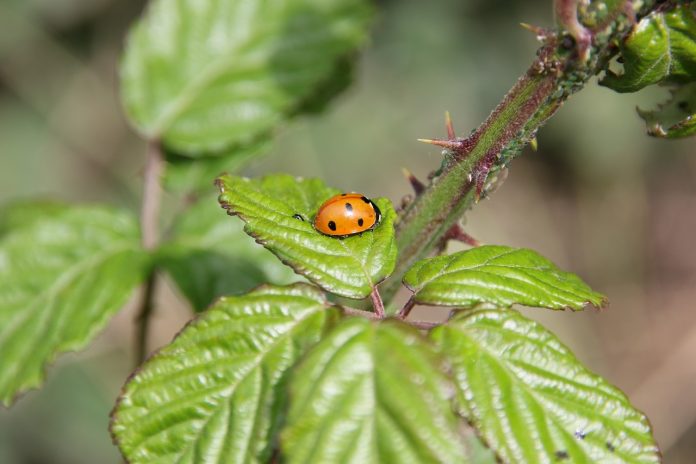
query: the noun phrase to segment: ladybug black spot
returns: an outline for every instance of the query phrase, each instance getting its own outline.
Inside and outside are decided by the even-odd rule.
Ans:
[[[345,196],[348,194],[346,193],[342,193],[341,196]]]
[[[346,203],[345,205],[345,209],[349,212],[351,212],[353,211],[353,207],[351,203]]]
[[[333,221],[329,221],[328,224],[329,229],[333,231],[336,231],[336,223]]]
[[[358,220],[358,224],[361,228],[363,226],[364,222],[363,218],[359,218]]]

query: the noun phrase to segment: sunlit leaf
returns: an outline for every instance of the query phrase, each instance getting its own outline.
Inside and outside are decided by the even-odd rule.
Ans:
[[[593,291],[575,275],[560,270],[549,260],[529,249],[517,249],[504,246],[480,246],[469,250],[422,260],[413,265],[404,278],[405,285],[414,292],[414,300],[421,304],[468,307],[481,303],[504,307],[508,307],[514,304],[555,309],[570,309],[581,310],[588,304],[599,306],[603,304],[605,297]]]
[[[339,191],[327,187],[318,179],[303,180],[284,175],[275,175],[253,180],[227,175],[217,180],[221,191],[220,202],[230,214],[237,215],[246,222],[244,230],[296,271],[328,291],[348,298],[363,298],[369,295],[374,287],[392,272],[395,264],[396,252],[393,224],[395,213],[389,199],[374,200],[382,212],[382,220],[376,227],[361,234],[342,239],[323,235],[313,228],[312,219],[320,205]]]
[[[99,207],[66,208],[30,222],[22,221],[24,226],[3,236],[0,242],[0,360],[0,401],[9,404],[18,393],[39,385],[44,377],[44,369],[58,354],[84,347],[106,323],[113,314],[125,304],[134,289],[143,279],[150,260],[140,247],[138,226],[130,214]]]
[[[338,62],[365,42],[372,11],[370,2],[363,0],[290,0],[272,1],[214,0],[203,2],[174,2],[154,0],[143,18],[136,24],[129,37],[121,70],[123,97],[128,116],[148,139],[162,138],[167,146],[191,156],[198,156],[205,152],[218,151],[253,140],[278,124],[289,114],[295,111],[333,75]]]
[[[679,5],[671,10],[651,14],[642,19],[631,34],[621,46],[621,53],[624,71],[620,76],[610,71],[600,83],[619,92],[634,92],[649,85],[667,81],[672,82],[687,82],[696,80],[696,5],[690,2],[689,4]]]
[[[281,437],[281,447],[288,463],[447,463],[464,462],[463,441],[458,432],[458,422],[450,407],[452,387],[444,376],[441,363],[416,331],[402,324],[392,323],[377,324],[362,318],[351,318],[343,321],[324,339],[312,349],[300,365],[294,370],[290,387],[290,408],[285,429]]]
[[[173,341],[150,358],[126,384],[113,413],[111,429],[115,440],[127,460],[132,464],[269,462],[287,399],[285,391],[289,369],[305,351],[319,340],[327,325],[339,315],[338,310],[330,307],[318,290],[304,283],[289,287],[263,287],[243,296],[223,298],[184,329]]]
[[[537,462],[602,463],[607,462],[638,463],[656,463],[661,461],[647,418],[632,407],[625,395],[600,377],[588,371],[558,339],[539,324],[511,310],[467,310],[446,324],[433,330],[430,335],[449,359],[458,388],[457,405],[459,411],[479,432],[488,445],[506,462],[523,464]]]
[[[263,283],[285,284],[297,279],[296,275],[270,252],[258,244],[243,232],[241,221],[231,220],[220,207],[214,197],[205,197],[179,216],[172,229],[171,237],[161,247],[157,254],[157,259],[160,266],[169,273],[183,294],[197,311],[203,310],[218,297],[246,292]]]

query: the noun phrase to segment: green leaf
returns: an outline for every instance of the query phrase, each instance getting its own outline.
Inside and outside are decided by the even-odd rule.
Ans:
[[[214,156],[200,157],[194,159],[184,155],[180,155],[170,152],[166,153],[167,167],[165,172],[164,183],[165,187],[170,190],[197,193],[215,192],[214,180],[223,173],[235,173],[247,165],[252,159],[257,158],[269,151],[270,147],[270,134],[267,138],[247,145],[239,146],[227,151],[223,154],[218,154]]]
[[[328,291],[349,298],[363,298],[369,295],[374,287],[393,271],[396,255],[393,224],[395,213],[389,199],[374,200],[382,212],[382,220],[378,226],[361,234],[342,239],[323,235],[313,228],[312,220],[319,206],[338,191],[327,187],[318,179],[298,179],[285,175],[276,175],[254,180],[226,175],[217,180],[221,191],[220,202],[230,215],[237,215],[246,222],[244,230],[296,271]],[[301,215],[305,220],[295,219],[295,214]]]
[[[294,369],[290,386],[290,408],[285,428],[281,436],[281,447],[288,463],[424,463],[434,462],[451,463],[464,461],[463,439],[459,434],[459,423],[449,404],[453,389],[443,372],[442,365],[418,332],[402,323],[375,323],[362,318],[349,318],[344,320],[311,350],[301,364]]]
[[[696,83],[692,83],[672,88],[670,99],[653,110],[644,110],[638,109],[638,113],[644,120],[648,129],[648,134],[652,136],[663,138],[680,138],[696,134]]]
[[[143,281],[150,259],[140,247],[138,226],[131,214],[98,207],[69,208],[30,222],[16,231],[4,235],[0,241],[0,350],[2,361],[0,372],[0,401],[9,404],[21,392],[39,385],[44,377],[44,367],[55,359],[59,353],[79,349],[86,345],[105,324],[113,314],[125,304],[134,288]]]
[[[691,3],[677,6],[673,10],[651,14],[642,19],[635,27],[632,33],[621,46],[624,72],[620,76],[610,71],[600,83],[619,92],[635,92],[649,85],[664,82],[687,82],[696,80],[696,5]]]
[[[305,351],[319,340],[326,328],[340,314],[336,308],[331,308],[317,289],[304,283],[288,287],[262,287],[244,296],[223,298],[191,323],[169,344],[146,361],[125,386],[112,415],[111,431],[125,458],[133,464],[224,462],[228,463],[269,462],[275,446],[274,436],[278,432],[287,397],[285,393],[288,371]]]
[[[430,335],[449,359],[458,388],[457,407],[461,415],[475,427],[487,443],[506,463],[548,462],[591,463],[617,462],[628,463],[660,463],[659,451],[653,439],[647,418],[632,407],[625,395],[600,377],[588,371],[558,339],[539,324],[511,310],[468,310],[446,324],[433,330]]]
[[[69,206],[49,199],[43,200],[33,200],[22,200],[4,205],[0,209],[0,237],[4,234],[30,225],[38,221],[51,217],[57,216],[63,213]]]
[[[220,296],[243,293],[263,283],[285,284],[297,279],[296,275],[288,268],[278,261],[275,256],[244,233],[240,221],[232,221],[219,206],[214,197],[205,197],[179,216],[173,227],[170,239],[161,246],[157,253],[157,260],[162,269],[168,272],[185,297],[191,302],[194,310],[199,311],[204,309]]]
[[[204,152],[218,151],[253,140],[276,126],[322,86],[335,70],[336,62],[365,42],[373,8],[367,0],[292,0],[270,1],[214,0],[201,3],[156,0],[130,34],[121,69],[123,97],[128,115],[137,128],[149,139],[162,138],[167,146],[190,156],[197,156]]]
[[[508,307],[514,304],[543,308],[581,310],[588,304],[601,307],[606,298],[593,291],[574,274],[561,271],[553,263],[532,250],[511,248],[504,246],[480,246],[469,250],[422,260],[413,265],[404,277],[404,283],[414,294],[414,301],[421,304],[466,307],[471,307],[478,304],[489,304],[501,307]]]

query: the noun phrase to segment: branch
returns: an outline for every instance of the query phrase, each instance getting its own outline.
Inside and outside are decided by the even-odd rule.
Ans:
[[[142,245],[147,250],[153,250],[159,243],[159,223],[161,199],[161,189],[160,180],[164,166],[164,159],[159,141],[151,141],[148,145],[147,156],[144,177],[144,185],[141,211]],[[147,340],[150,317],[154,308],[154,297],[157,281],[156,269],[152,269],[146,283],[136,321],[137,331],[135,351],[137,365],[143,362],[147,354]]]
[[[443,164],[433,175],[429,184],[403,212],[396,229],[399,254],[394,273],[381,287],[382,297],[389,302],[400,287],[403,276],[414,263],[432,253],[451,229],[481,196],[487,193],[489,175],[502,169],[535,137],[538,130],[572,94],[582,89],[590,78],[606,69],[610,60],[618,51],[615,44],[627,37],[636,19],[633,8],[641,8],[637,17],[642,17],[656,8],[656,2],[635,0],[624,2],[594,2],[588,7],[578,10],[579,2],[559,1],[561,23],[571,23],[571,31],[548,31],[536,28],[537,35],[544,43],[537,53],[537,57],[483,124],[465,139],[456,138],[448,126],[449,139],[445,140],[424,140],[445,148]],[[596,24],[595,29],[577,29],[581,24]],[[586,35],[590,33],[590,46],[586,49]],[[574,40],[573,36],[582,36],[580,44]]]

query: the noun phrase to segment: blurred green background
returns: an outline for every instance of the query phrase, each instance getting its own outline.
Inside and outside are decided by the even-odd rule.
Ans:
[[[651,419],[667,463],[696,463],[696,149],[693,140],[663,141],[648,138],[634,108],[658,101],[666,92],[654,90],[635,95],[618,95],[593,83],[567,103],[539,135],[539,152],[528,152],[512,163],[508,180],[490,199],[481,202],[467,217],[467,231],[484,242],[534,248],[608,295],[612,304],[605,310],[574,314],[524,310],[558,333],[586,364],[624,390]],[[390,198],[398,204],[409,188],[400,171],[403,165],[421,177],[440,164],[439,150],[416,142],[415,138],[444,136],[443,115],[448,109],[461,136],[480,123],[532,60],[537,44],[532,34],[517,26],[521,21],[548,27],[553,24],[551,1],[493,0],[382,0],[371,43],[361,57],[354,85],[323,114],[294,121],[279,131],[272,153],[248,166],[247,175],[283,171],[307,177],[318,175],[337,188]],[[0,0],[0,203],[35,196],[79,202],[105,202],[138,209],[145,144],[126,125],[118,102],[117,65],[125,31],[144,6],[142,0]],[[132,365],[134,308],[125,308],[86,352],[62,356],[50,371],[45,388],[28,393],[11,410],[0,410],[0,463],[120,463],[120,458],[107,433],[109,410]],[[153,347],[165,344],[192,314],[171,288],[162,288],[154,321]],[[171,196],[166,203],[175,209],[178,200]]]

